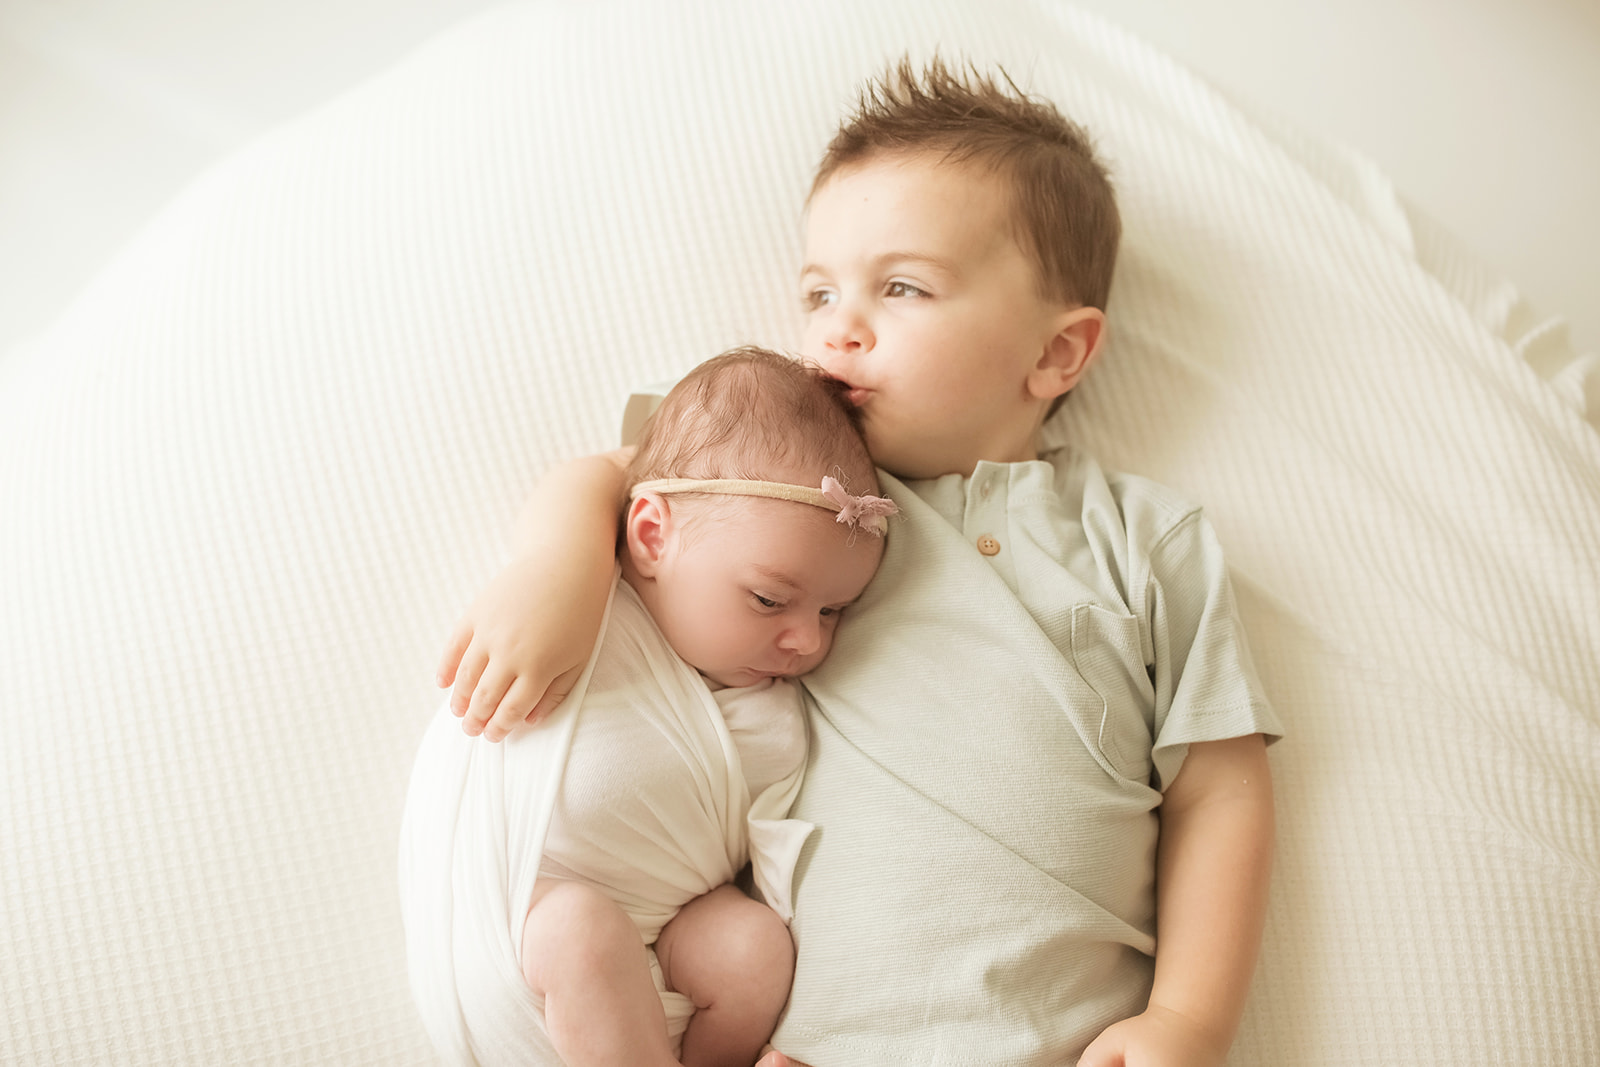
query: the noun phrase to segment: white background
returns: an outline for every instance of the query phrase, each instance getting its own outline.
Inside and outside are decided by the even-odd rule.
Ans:
[[[1539,310],[1568,317],[1579,350],[1600,351],[1600,85],[1600,1],[1581,0],[1082,0],[1083,5],[1134,31],[1237,97],[1358,149],[1380,163],[1402,192],[1444,223],[1490,263],[1517,281]],[[378,72],[446,26],[493,4],[488,0],[0,0],[0,353],[46,326],[102,264],[196,173],[242,143]]]

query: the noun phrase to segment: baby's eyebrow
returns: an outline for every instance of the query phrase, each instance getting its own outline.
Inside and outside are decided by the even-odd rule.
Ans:
[[[786,573],[777,569],[758,564],[753,567],[754,571],[764,579],[783,586],[790,590],[798,590],[802,588],[801,584]]]

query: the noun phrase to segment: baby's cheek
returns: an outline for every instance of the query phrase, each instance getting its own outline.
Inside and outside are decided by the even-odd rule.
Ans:
[[[819,648],[815,654],[813,666],[822,661],[830,652],[834,639],[834,631],[831,625],[821,631]]]

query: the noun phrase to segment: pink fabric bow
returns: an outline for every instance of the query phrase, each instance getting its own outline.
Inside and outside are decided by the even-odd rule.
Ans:
[[[898,512],[898,506],[891,500],[884,497],[869,495],[854,496],[848,493],[840,482],[830,476],[825,476],[821,483],[821,492],[826,499],[838,506],[837,522],[852,525],[865,524],[867,528],[881,535],[886,525],[885,521],[870,521],[883,519]]]

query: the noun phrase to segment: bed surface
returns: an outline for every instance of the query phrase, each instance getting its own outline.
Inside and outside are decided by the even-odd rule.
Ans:
[[[36,344],[0,365],[0,1063],[433,1063],[407,993],[394,868],[396,835],[412,752],[439,698],[428,677],[449,621],[500,562],[513,516],[545,463],[612,444],[626,393],[739,341],[794,342],[798,206],[819,148],[860,78],[903,49],[953,48],[1005,64],[1095,129],[1119,179],[1127,236],[1113,297],[1113,344],[1059,427],[1114,467],[1156,478],[1203,502],[1228,551],[1262,677],[1290,732],[1271,752],[1279,792],[1280,856],[1264,952],[1234,1064],[1595,1063],[1600,1042],[1600,411],[1594,363],[1361,157],[1243,107],[1098,17],[1055,3],[887,2],[850,21],[843,0],[786,10],[713,2],[672,9],[641,1],[600,6],[534,4],[499,10],[439,40],[389,74],[234,154],[189,187]]]
[[[1285,4],[1264,0],[1080,0],[1083,6],[1137,34],[1224,90],[1355,148],[1377,161],[1405,195],[1426,207],[1480,256],[1517,281],[1538,308],[1570,318],[1577,348],[1599,351],[1600,203],[1590,192],[1590,176],[1600,171],[1600,133],[1591,102],[1600,98],[1600,7],[1587,0],[1532,0],[1514,5],[1478,0],[1351,0],[1338,4]],[[0,8],[0,145],[0,184],[0,350],[48,325],[99,267],[200,170],[269,130],[376,74],[445,28],[495,5],[500,0],[417,0],[376,7],[361,0],[245,0],[220,6],[200,0],[143,0],[136,6],[16,0]]]

